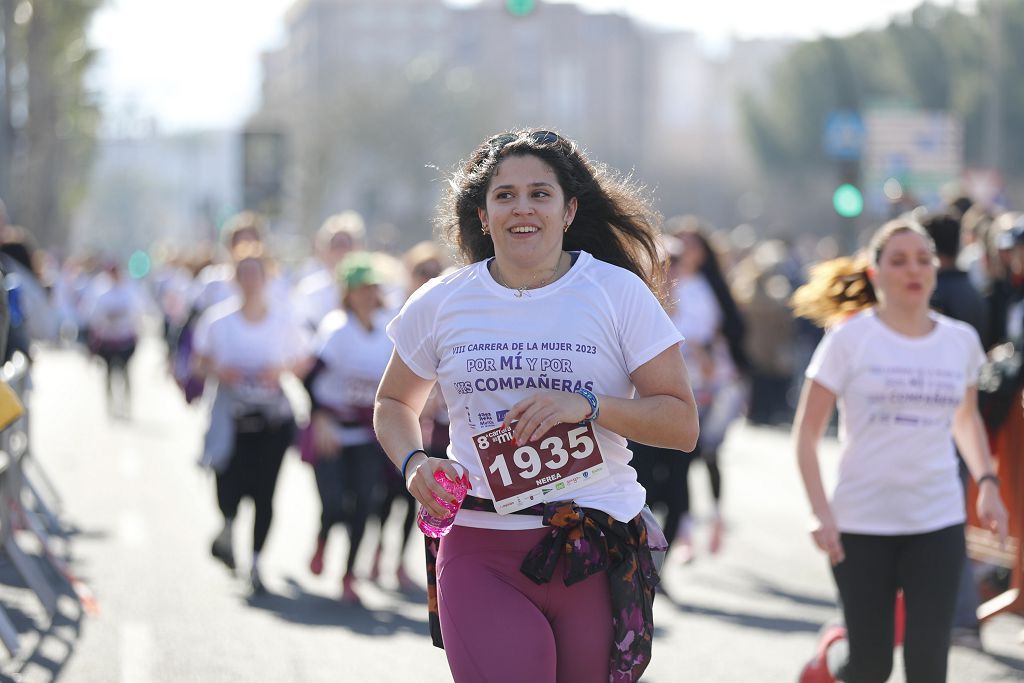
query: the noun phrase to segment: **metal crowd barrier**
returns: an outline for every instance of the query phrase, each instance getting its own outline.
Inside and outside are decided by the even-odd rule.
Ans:
[[[21,399],[25,409],[23,415],[0,433],[0,552],[5,554],[26,585],[37,597],[51,623],[56,612],[60,584],[66,581],[79,596],[85,606],[88,595],[83,586],[76,586],[76,581],[61,558],[54,552],[51,535],[63,533],[57,510],[60,500],[53,486],[38,461],[32,458],[28,433],[29,411],[27,398],[29,361],[23,354],[17,354],[0,368],[0,378],[10,386]],[[0,605],[0,639],[12,657],[18,657],[20,650],[18,633],[2,605]],[[27,531],[39,541],[42,562],[19,545],[19,532]],[[47,563],[53,570],[52,574],[43,570]]]

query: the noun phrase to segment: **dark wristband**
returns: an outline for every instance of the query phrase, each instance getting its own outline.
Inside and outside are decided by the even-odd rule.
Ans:
[[[993,482],[997,489],[1000,487],[1000,482],[996,474],[988,473],[981,476],[977,481],[977,486],[980,487],[987,480]]]
[[[429,458],[429,455],[424,449],[420,448],[419,449],[415,449],[408,453],[404,460],[402,464],[401,470],[403,481],[407,479],[406,469],[412,457],[418,453],[422,453]]]

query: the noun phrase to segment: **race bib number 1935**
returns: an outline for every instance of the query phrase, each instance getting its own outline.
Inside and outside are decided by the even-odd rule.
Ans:
[[[607,466],[601,453],[592,425],[558,424],[539,439],[520,445],[512,445],[512,426],[488,430],[473,437],[474,446],[481,460],[489,485],[494,496],[494,507],[499,514],[507,514],[535,504],[555,500],[567,500],[579,489],[608,476]]]

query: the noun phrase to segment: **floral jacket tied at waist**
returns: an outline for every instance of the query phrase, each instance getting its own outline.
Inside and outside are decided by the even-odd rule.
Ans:
[[[628,523],[624,523],[599,510],[579,507],[573,502],[557,502],[532,506],[514,514],[542,515],[544,526],[551,526],[550,534],[528,552],[521,566],[522,573],[539,585],[550,581],[559,560],[564,555],[567,561],[563,579],[567,587],[599,572],[608,573],[613,623],[613,642],[610,654],[610,683],[625,683],[638,680],[651,660],[653,630],[653,602],[655,589],[660,580],[648,545],[647,530],[640,514]],[[436,560],[439,548],[439,539],[426,538],[428,605],[431,637],[435,646],[443,648],[438,610],[436,578]],[[494,512],[492,501],[468,495],[463,504],[464,509]]]

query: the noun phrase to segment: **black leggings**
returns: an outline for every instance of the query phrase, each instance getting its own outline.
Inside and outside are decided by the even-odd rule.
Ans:
[[[135,342],[125,344],[111,345],[100,344],[96,350],[96,355],[102,359],[106,366],[106,385],[108,398],[113,396],[113,378],[115,374],[121,376],[126,397],[130,396],[130,387],[129,374],[127,368],[129,362],[133,356],[136,349]]]
[[[946,680],[947,663],[957,590],[965,552],[964,526],[959,524],[936,531],[915,535],[883,536],[842,533],[841,537],[846,559],[832,570],[841,598],[848,633],[850,657],[840,679],[852,683],[881,683],[889,679],[893,663],[894,633],[894,605],[897,591],[903,588],[906,616],[904,655],[907,683],[940,683]]]
[[[694,458],[692,454],[670,449],[660,448],[629,441],[629,447],[633,453],[632,464],[637,473],[638,480],[647,492],[647,504],[653,507],[663,507],[665,511],[664,533],[669,545],[673,543],[683,514],[689,511],[688,473],[690,464]]]
[[[315,478],[323,507],[319,540],[326,541],[332,525],[344,522],[348,531],[350,547],[346,564],[346,575],[352,572],[365,531],[368,518],[378,507],[382,492],[384,456],[376,443],[343,447],[339,455],[332,458],[320,458],[314,465]]]
[[[273,517],[272,502],[284,454],[291,443],[294,431],[293,423],[289,421],[279,425],[268,425],[259,431],[236,433],[234,450],[230,463],[224,472],[217,475],[216,482],[218,505],[225,519],[236,518],[240,502],[245,497],[251,498],[254,504],[255,512],[253,539],[253,552],[260,552],[267,538]]]
[[[402,537],[399,554],[399,558],[403,557],[417,514],[416,501],[408,491],[400,473],[393,468],[384,468],[383,477],[385,484],[385,493],[377,512],[380,522],[382,534],[381,546],[383,542],[383,527],[390,516],[395,500],[402,499],[406,503],[402,529]]]

